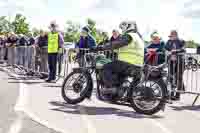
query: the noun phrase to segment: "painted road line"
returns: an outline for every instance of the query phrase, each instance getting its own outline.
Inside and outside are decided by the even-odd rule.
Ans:
[[[25,106],[28,101],[28,94],[29,94],[27,85],[22,83],[23,81],[24,80],[20,80],[19,83],[19,95],[17,99],[17,101],[14,107],[15,112],[23,112],[28,115],[31,119],[41,124],[42,125],[43,125],[50,129],[57,131],[57,132],[68,133],[68,132],[62,129],[56,127],[52,125],[50,125],[48,121],[42,120],[33,113],[26,108],[25,107]],[[22,118],[18,118],[11,126],[9,132],[7,133],[16,133],[20,132],[22,124],[21,119]],[[18,78],[18,75],[14,74],[8,70],[4,68],[1,69],[3,70],[12,76],[16,78]]]
[[[93,125],[91,120],[87,117],[88,116],[84,114],[88,114],[87,113],[83,107],[78,107],[78,108],[80,111],[81,115],[80,115],[82,120],[83,120],[85,125],[87,129],[87,133],[97,133],[96,129]]]
[[[22,119],[24,118],[20,118],[23,116],[18,116],[18,117],[12,124],[8,132],[9,133],[20,133],[21,129],[22,129]]]

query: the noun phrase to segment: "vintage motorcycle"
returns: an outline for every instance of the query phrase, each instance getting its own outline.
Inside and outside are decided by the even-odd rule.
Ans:
[[[103,66],[106,64],[111,62],[113,60],[107,59],[105,55],[98,51],[90,51],[84,55],[85,61],[88,60],[90,61],[90,66],[75,68],[73,70],[65,79],[62,86],[62,96],[65,101],[70,104],[77,104],[81,102],[87,98],[91,98],[93,90],[95,92],[98,99],[107,102],[114,104],[121,104],[126,105],[131,107],[138,113],[147,115],[151,115],[156,113],[163,109],[164,112],[165,105],[168,99],[167,87],[163,79],[163,75],[162,71],[165,65],[155,66],[146,65],[142,66],[135,66],[129,70],[127,70],[127,76],[120,76],[119,80],[119,84],[116,90],[118,91],[113,91],[107,92],[103,81]],[[94,89],[95,84],[96,88]]]

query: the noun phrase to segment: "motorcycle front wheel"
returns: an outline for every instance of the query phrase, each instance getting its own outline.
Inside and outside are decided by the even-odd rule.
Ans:
[[[166,102],[165,101],[166,91],[167,89],[165,84],[163,80],[148,80],[141,84],[139,84],[136,88],[132,89],[130,101],[132,108],[138,113],[148,115],[152,115],[158,112],[164,108]]]
[[[69,74],[65,79],[63,83],[61,93],[63,98],[67,103],[72,104],[77,104],[81,102],[86,98],[87,98],[90,90],[92,91],[91,86],[92,88],[92,82],[90,74],[80,70],[79,71],[75,71]]]

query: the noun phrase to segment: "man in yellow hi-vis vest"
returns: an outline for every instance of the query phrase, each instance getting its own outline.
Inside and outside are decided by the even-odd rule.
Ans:
[[[144,42],[141,37],[137,29],[136,23],[131,21],[125,21],[120,24],[120,28],[122,31],[122,35],[116,40],[104,45],[103,48],[96,48],[97,52],[99,50],[109,50],[107,49],[114,50],[114,49],[118,50],[118,58],[117,60],[112,62],[105,65],[104,66],[103,79],[105,84],[105,88],[103,91],[108,94],[113,93],[111,94],[116,93],[117,89],[119,85],[119,81],[122,77],[126,77],[129,74],[133,72],[137,75],[140,76],[140,72],[141,68],[140,65],[143,65],[144,59]],[[132,71],[130,73],[130,70],[134,70]]]
[[[64,41],[62,35],[58,33],[57,29],[57,25],[56,22],[52,22],[49,28],[50,28],[51,32],[48,35],[48,56],[49,72],[49,78],[45,81],[48,82],[55,82],[56,78],[57,64],[57,58],[59,50],[59,48],[62,48],[64,43]]]

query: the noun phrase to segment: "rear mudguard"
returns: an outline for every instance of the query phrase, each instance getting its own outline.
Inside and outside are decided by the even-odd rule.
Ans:
[[[88,84],[89,90],[88,88],[87,92],[83,93],[84,95],[86,93],[87,98],[90,99],[92,95],[93,89],[93,82],[92,78],[91,73],[89,73],[88,69],[84,68],[74,68],[73,71],[78,72],[82,72],[86,74],[88,78],[89,82]]]
[[[168,95],[167,85],[166,85],[165,81],[164,81],[162,76],[160,76],[156,78],[152,78],[152,80],[160,81],[164,83],[163,85],[165,85],[164,90],[164,94],[166,98]]]

